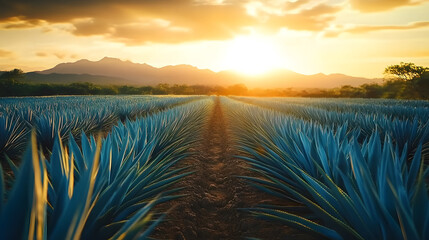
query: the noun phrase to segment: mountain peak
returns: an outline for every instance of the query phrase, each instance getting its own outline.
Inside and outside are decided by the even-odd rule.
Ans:
[[[178,65],[169,65],[159,68],[162,69],[183,69],[198,70],[198,68],[194,66],[186,64],[180,64]]]
[[[87,59],[81,59],[75,62],[76,63],[85,63],[92,62]],[[66,63],[59,63],[62,64],[70,64],[70,62]]]
[[[162,83],[174,84],[205,85],[216,85],[227,86],[239,83],[243,83],[249,87],[278,88],[331,88],[346,85],[358,86],[365,83],[370,83],[378,80],[371,79],[352,77],[340,74],[333,74],[327,75],[323,74],[305,75],[285,69],[277,69],[262,75],[243,75],[233,71],[222,71],[217,73],[207,69],[200,69],[194,66],[186,64],[171,65],[160,68],[153,67],[147,64],[134,63],[130,61],[124,61],[117,58],[105,57],[97,61],[91,61],[84,59],[71,63],[63,63],[59,64],[53,68],[40,72],[43,74],[86,74],[121,79],[117,84],[122,85],[130,84],[137,85],[156,85]]]
[[[125,62],[117,58],[107,57],[107,56],[103,58],[98,61],[99,62],[111,62],[109,63],[114,62]]]

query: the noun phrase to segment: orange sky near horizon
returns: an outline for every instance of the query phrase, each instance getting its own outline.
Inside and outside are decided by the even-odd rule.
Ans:
[[[283,68],[304,74],[327,73],[339,73],[364,77],[382,77],[385,66],[405,62],[411,62],[429,67],[429,0],[325,0],[321,1],[307,0],[183,0],[121,0],[56,1],[52,0],[16,0],[12,1],[0,0],[0,70],[19,68],[28,71],[48,69],[61,62],[73,62],[81,59],[98,60],[107,56],[160,67],[167,65],[188,64],[217,71],[230,69],[249,74],[261,74],[272,69]]]

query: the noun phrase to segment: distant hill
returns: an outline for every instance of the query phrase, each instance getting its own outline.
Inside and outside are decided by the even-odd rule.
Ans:
[[[239,83],[242,83],[251,88],[329,88],[338,87],[344,85],[359,86],[366,83],[380,83],[382,79],[373,79],[354,77],[341,74],[333,74],[327,75],[323,74],[307,75],[301,74],[288,70],[276,70],[260,76],[250,76],[244,75],[231,71],[222,71],[217,73],[206,69],[199,69],[193,66],[187,65],[179,65],[156,68],[147,64],[143,64],[135,63],[114,58],[106,57],[98,61],[90,61],[85,59],[70,63],[62,63],[50,69],[38,72],[27,73],[27,81],[34,82],[64,83],[77,82],[89,82],[97,84],[136,85],[156,85],[161,83],[174,84],[203,85],[214,85],[227,86]]]
[[[59,64],[53,68],[36,73],[43,74],[50,74],[54,73],[69,74],[87,74],[101,76],[105,76],[124,79],[117,84],[140,85],[156,85],[161,83],[174,84],[184,84],[193,85],[197,84],[206,85],[230,85],[235,83],[226,82],[219,78],[216,73],[210,70],[202,70],[189,65],[184,65],[168,66],[160,68],[156,68],[146,64],[133,63],[129,61],[122,61],[118,59],[105,57],[99,61],[94,62],[86,60],[82,60],[72,63],[63,63]]]
[[[77,83],[88,82],[93,83],[99,85],[123,85],[125,81],[128,84],[133,85],[139,84],[136,82],[133,84],[131,80],[126,80],[121,78],[117,78],[108,76],[93,75],[87,74],[63,74],[57,73],[43,74],[35,72],[30,72],[25,75],[24,81],[34,83],[51,83],[64,84]]]
[[[383,79],[371,79],[358,77],[354,77],[342,74],[330,74],[328,75],[320,73],[312,75],[306,75],[297,73],[289,70],[276,70],[260,76],[252,77],[247,77],[246,81],[248,86],[263,88],[269,88],[266,86],[274,86],[280,88],[333,88],[342,86],[349,85],[357,87],[363,84],[372,83],[381,83]]]

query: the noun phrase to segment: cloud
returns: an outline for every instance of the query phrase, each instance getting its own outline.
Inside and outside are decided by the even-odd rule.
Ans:
[[[308,0],[288,1],[274,0],[264,1],[242,0],[144,0],[137,1],[133,0],[114,1],[110,0],[65,1],[43,0],[19,0],[9,1],[1,0],[3,6],[0,10],[0,18],[3,28],[33,27],[58,23],[68,23],[73,26],[70,31],[73,35],[82,36],[101,35],[111,40],[131,45],[154,42],[163,43],[176,43],[201,40],[217,40],[232,39],[235,35],[248,32],[249,27],[277,31],[281,28],[288,28],[296,30],[317,31],[324,29],[341,8],[325,4],[315,5]],[[246,7],[250,2],[255,2],[259,5],[264,6],[265,11],[258,15],[249,14]]]
[[[107,33],[110,32],[109,26],[109,22],[102,20],[104,19],[96,19],[91,18],[87,19],[80,19],[72,22],[74,29],[72,30],[73,34],[80,36],[97,35],[102,35]]]
[[[34,54],[38,57],[46,57],[49,55],[47,53],[43,52],[37,52]]]
[[[362,12],[374,12],[387,11],[398,7],[407,6],[418,5],[428,0],[350,0],[351,7]]]
[[[63,59],[68,55],[66,54],[61,52],[57,52],[52,54],[59,59]]]
[[[281,16],[277,16],[273,17],[269,20],[268,25],[275,28],[284,27],[293,30],[320,31],[323,30],[329,26],[330,22],[335,19],[335,13],[336,13],[342,10],[342,8],[338,6],[333,6],[324,4],[320,4],[308,9],[304,9],[297,13],[291,14],[286,14]]]
[[[343,33],[359,34],[363,34],[371,32],[380,31],[384,31],[407,30],[411,30],[416,29],[425,28],[429,27],[429,22],[415,22],[407,25],[399,25],[371,26],[355,26],[347,29],[339,30],[334,30],[325,32],[324,35],[326,37],[336,37]]]
[[[49,57],[53,56],[59,59],[64,59],[69,58],[76,59],[77,57],[77,55],[73,54],[69,54],[65,52],[59,51],[55,51],[57,52],[36,52],[35,54],[37,57],[41,57],[46,58],[44,57]]]
[[[416,51],[412,53],[411,54],[412,57],[429,57],[429,50],[423,50],[421,51]]]
[[[292,2],[288,1],[285,3],[284,4],[285,9],[288,10],[294,10],[299,8],[306,4],[307,4],[311,1],[309,0],[299,0]]]
[[[392,57],[409,58],[425,58],[429,57],[429,49],[424,50],[413,50],[407,49],[403,50],[397,49],[398,50],[394,50],[392,54],[391,53]],[[388,54],[389,53],[385,54],[388,55]]]
[[[13,52],[1,49],[0,50],[0,58],[5,58],[12,57],[14,55]]]
[[[351,29],[346,32],[359,34],[366,33],[375,31],[392,30],[408,30],[413,29],[424,28],[429,27],[429,22],[415,22],[410,24],[401,26],[358,26]]]
[[[36,27],[41,26],[46,23],[45,21],[38,19],[22,19],[19,17],[11,17],[2,22],[3,28],[8,29],[15,29],[28,28],[32,28]]]

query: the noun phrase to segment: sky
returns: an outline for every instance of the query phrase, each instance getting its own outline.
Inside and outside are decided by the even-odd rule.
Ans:
[[[216,71],[232,69],[246,74],[262,74],[272,69],[283,68],[304,74],[329,73],[341,73],[354,76],[374,78],[383,77],[384,67],[409,61],[429,68],[429,0],[264,0],[116,0],[0,0],[0,70],[22,69],[26,71],[44,70],[63,62],[72,62],[82,59],[96,61],[108,56],[139,63],[146,63],[156,67],[169,65],[188,64],[201,68]]]

